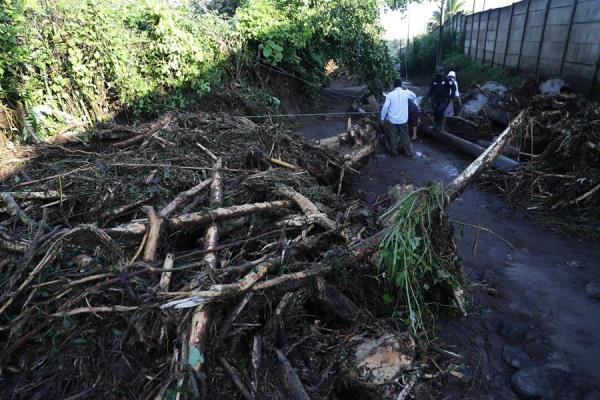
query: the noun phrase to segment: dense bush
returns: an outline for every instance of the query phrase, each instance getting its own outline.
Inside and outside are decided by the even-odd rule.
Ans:
[[[415,37],[410,44],[408,48],[408,70],[414,73],[431,73],[435,70],[438,38],[438,32],[434,31]],[[443,43],[444,57],[454,52],[460,51],[460,47],[457,39],[456,32],[452,30],[444,30]]]
[[[315,2],[276,0],[248,0],[236,13],[235,18],[238,29],[263,60],[271,64],[276,64],[310,81],[321,82],[324,78],[324,66],[329,58],[349,67],[351,71],[364,80],[374,92],[379,92],[393,80],[393,70],[391,60],[381,35],[377,0],[327,0]]]
[[[116,111],[123,110],[134,116],[167,108],[182,108],[207,93],[222,81],[234,59],[239,73],[241,59],[256,70],[256,60],[271,67],[282,68],[310,82],[321,84],[325,81],[324,66],[331,58],[364,79],[374,91],[379,91],[389,83],[393,76],[389,54],[381,37],[377,0],[327,0],[315,2],[276,0],[246,0],[238,7],[235,1],[228,2],[227,12],[232,18],[211,13],[194,1],[175,6],[164,0],[53,0],[0,0],[0,103],[15,109],[21,104],[27,112],[27,119],[40,135],[53,133],[66,123],[77,121],[87,124],[93,123]]]
[[[182,107],[186,105],[184,93],[191,91],[200,96],[220,79],[223,72],[221,65],[227,58],[227,50],[233,34],[225,22],[211,15],[191,16],[182,10],[155,3],[112,0],[97,1],[59,0],[53,2],[29,1],[25,5],[20,1],[4,0],[0,24],[0,43],[3,47],[0,80],[0,95],[9,105],[20,101],[28,109],[33,110],[34,123],[51,113],[55,117],[59,114],[66,118],[83,118],[88,122],[93,122],[116,108],[126,107],[135,112],[150,111],[161,105]]]

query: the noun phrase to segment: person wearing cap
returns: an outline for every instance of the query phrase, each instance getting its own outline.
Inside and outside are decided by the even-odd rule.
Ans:
[[[454,86],[454,97],[450,99],[449,103],[444,112],[442,124],[442,131],[444,128],[446,123],[446,119],[454,116],[455,112],[454,113],[453,99],[458,99],[459,107],[462,106],[458,87],[458,83],[456,79],[456,74],[454,71],[450,71],[447,76],[448,80],[449,80],[450,84]]]
[[[436,69],[436,75],[430,87],[428,94],[428,100],[432,106],[433,115],[434,115],[435,128],[439,130],[442,129],[442,125],[444,117],[444,113],[451,99],[455,98],[455,87],[444,73],[444,67],[439,65]]]
[[[391,150],[395,156],[401,146],[405,154],[409,157],[413,157],[412,148],[408,132],[408,120],[409,116],[408,105],[409,99],[416,97],[414,93],[409,90],[402,89],[402,79],[396,79],[394,83],[394,90],[386,94],[386,99],[381,111],[381,122],[389,121],[391,127],[392,133],[390,140]]]

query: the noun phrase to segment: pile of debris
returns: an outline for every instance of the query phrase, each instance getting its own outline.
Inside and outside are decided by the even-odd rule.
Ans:
[[[390,398],[408,387],[397,380],[405,372],[411,388],[415,383],[417,346],[409,333],[399,334],[396,322],[388,320],[397,305],[380,295],[389,289],[387,280],[381,278],[373,248],[363,240],[382,229],[375,212],[343,192],[343,183],[357,171],[359,162],[374,151],[367,125],[352,126],[350,139],[363,143],[343,157],[322,145],[315,144],[271,124],[259,125],[223,114],[168,113],[153,121],[136,127],[115,125],[91,130],[85,139],[64,133],[50,142],[4,150],[0,157],[2,165],[0,223],[0,335],[3,344],[0,356],[1,379],[5,398],[141,398],[145,399],[228,398]]]
[[[496,187],[503,192],[510,201],[553,217],[563,216],[563,224],[584,224],[597,233],[597,228],[593,228],[600,217],[600,108],[598,103],[588,100],[584,96],[571,93],[557,93],[533,96],[529,101],[523,113],[523,119],[518,128],[518,136],[515,143],[523,159],[520,166],[506,175],[488,174],[487,176]]]

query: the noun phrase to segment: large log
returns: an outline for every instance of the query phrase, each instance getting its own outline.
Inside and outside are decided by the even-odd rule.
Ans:
[[[516,126],[520,125],[523,115],[522,111],[508,126],[492,143],[489,147],[482,152],[475,160],[452,181],[445,189],[445,196],[447,196],[443,204],[446,205],[458,198],[463,191],[472,183],[480,172],[491,165],[500,155],[503,149],[510,141],[514,135]]]
[[[184,230],[204,226],[215,221],[220,221],[257,213],[270,211],[285,208],[293,208],[296,204],[290,200],[278,200],[280,201],[263,202],[220,208],[187,214],[183,214],[166,220],[167,229],[171,231],[180,230]],[[105,232],[112,236],[140,236],[146,234],[147,224],[147,220],[130,223],[111,228],[106,228]]]
[[[352,153],[348,154],[347,166],[351,169],[358,169],[360,164],[369,157],[376,153],[376,144],[368,144],[363,146],[358,150]]]
[[[279,377],[280,382],[284,391],[285,398],[292,400],[311,400],[304,386],[300,380],[295,370],[283,352],[278,349],[274,349],[281,366]]]
[[[149,227],[147,237],[144,248],[143,258],[144,262],[151,263],[156,262],[157,257],[157,253],[158,243],[160,238],[161,230],[164,220],[157,214],[152,206],[143,206],[142,210],[147,214],[149,222]]]
[[[176,117],[174,113],[167,113],[162,117],[158,120],[150,124],[146,131],[135,136],[127,139],[123,141],[112,144],[112,147],[119,149],[126,148],[136,144],[142,143],[146,139],[161,130],[165,128],[176,120]]]
[[[430,211],[433,216],[437,215],[461,194],[477,176],[483,169],[491,165],[500,154],[505,146],[510,142],[513,137],[515,132],[514,128],[522,122],[523,112],[521,112],[495,140],[490,146],[486,149],[464,170],[446,187],[440,202],[442,208],[437,208]],[[373,235],[350,247],[351,253],[349,258],[360,259],[372,254],[373,250],[384,237],[390,228],[386,227]]]
[[[430,126],[423,126],[422,131],[431,137],[437,139],[458,149],[469,155],[476,157],[480,156],[486,149],[473,143],[444,131],[438,130]],[[504,171],[508,171],[518,166],[519,163],[509,158],[498,154],[492,163],[495,167]]]
[[[279,195],[287,199],[294,201],[300,209],[304,212],[307,217],[313,217],[316,219],[316,223],[324,229],[333,231],[345,240],[349,240],[349,233],[344,231],[338,223],[332,220],[325,214],[320,212],[314,203],[306,197],[292,189],[288,187],[284,186],[277,188],[275,192]]]
[[[250,272],[236,283],[230,284],[221,284],[213,285],[207,290],[195,292],[188,292],[191,296],[187,298],[175,300],[162,305],[161,308],[187,308],[205,304],[219,300],[230,298],[244,293],[251,289],[256,282],[280,266],[281,262],[281,257],[273,257],[258,265]]]
[[[519,158],[521,154],[519,150],[515,147],[509,144],[504,149],[502,153],[508,157],[515,158]],[[482,140],[478,140],[477,139],[476,144],[484,148],[486,148],[490,146],[492,142],[490,141]]]
[[[176,208],[189,198],[195,195],[211,185],[212,181],[212,177],[203,181],[191,188],[186,191],[179,193],[174,200],[173,200],[160,211],[160,216],[163,218],[168,218],[173,212]]]
[[[204,249],[209,251],[204,257],[204,260],[208,268],[212,271],[216,270],[217,266],[217,257],[215,252],[210,250],[214,249],[218,246],[219,238],[219,225],[217,221],[213,221],[207,229],[204,238]],[[213,173],[213,179],[211,187],[210,203],[211,207],[222,207],[223,201],[222,174],[220,170],[222,167],[222,160],[218,159],[215,163],[215,169]]]
[[[196,353],[204,355],[209,327],[211,310],[210,305],[201,304],[196,306],[193,312],[190,330],[188,354]],[[204,250],[208,251],[205,255],[203,260],[206,266],[211,272],[216,270],[218,265],[217,253],[213,250],[218,246],[219,238],[219,222],[213,221],[206,230],[204,238]],[[223,203],[223,182],[221,169],[223,165],[222,161],[219,157],[215,162],[210,197],[210,205],[213,207],[220,207]],[[192,367],[197,373],[202,369],[204,357],[197,360]]]

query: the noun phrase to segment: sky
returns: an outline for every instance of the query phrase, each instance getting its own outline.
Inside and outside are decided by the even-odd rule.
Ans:
[[[384,37],[388,40],[399,39],[406,39],[407,35],[413,37],[426,31],[427,22],[431,17],[432,13],[439,7],[440,0],[435,2],[424,0],[420,4],[410,3],[406,12],[402,13],[395,11],[389,11],[382,13],[381,20],[386,32]],[[473,8],[473,1],[475,1],[475,12],[495,8],[503,7],[511,4],[518,0],[464,0],[466,9],[471,12]],[[410,20],[410,24],[406,23]]]

